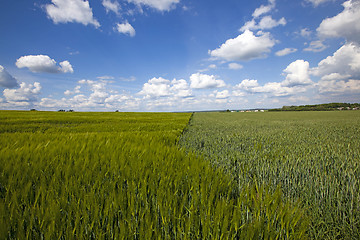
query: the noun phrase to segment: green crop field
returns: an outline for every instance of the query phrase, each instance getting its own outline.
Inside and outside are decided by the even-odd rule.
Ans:
[[[218,166],[235,164],[229,159],[227,164],[225,158],[215,166],[210,161],[179,147],[179,139],[191,116],[187,113],[76,113],[0,111],[0,239],[304,239],[310,223],[305,209],[287,196],[299,196],[283,187],[271,187],[284,180],[281,172],[286,170],[279,169],[281,178],[265,185],[260,177],[255,181],[257,172],[246,162],[239,164],[245,158],[239,158],[236,166],[239,170],[248,166],[249,170],[241,170],[247,175],[234,177],[232,168]],[[350,140],[339,139],[342,143],[338,150],[352,159],[341,168],[355,167],[339,180],[339,184],[346,180],[358,187],[358,179],[349,179],[359,171],[354,164],[358,151],[351,145],[357,138],[358,127],[353,125]],[[205,115],[196,114],[182,141],[194,133],[200,137],[207,132],[197,132],[191,130]],[[281,152],[273,152],[262,152],[264,158],[268,155],[274,163],[282,161]],[[255,150],[239,144],[239,151],[256,151],[266,149],[268,145],[257,145]],[[358,192],[350,185],[344,187],[340,193],[350,193],[357,197]],[[346,221],[357,220],[357,203],[352,203],[354,216],[346,215]],[[344,195],[344,206],[337,207],[349,211],[349,197]],[[211,142],[216,143],[217,139],[208,135],[205,145]],[[264,175],[274,173],[263,168]],[[239,128],[229,138],[241,133]],[[297,146],[286,145],[283,151]],[[324,159],[327,152],[333,150],[324,148]],[[325,141],[324,136],[318,135]],[[248,179],[243,183],[241,179]]]
[[[308,218],[307,234],[310,239],[360,239],[360,111],[338,111],[334,112],[276,112],[254,113],[195,113],[188,127],[179,142],[183,148],[196,153],[211,162],[214,167],[223,169],[236,183],[239,190],[255,184],[269,187],[270,191],[281,190],[284,201],[297,202],[299,207],[305,210]]]

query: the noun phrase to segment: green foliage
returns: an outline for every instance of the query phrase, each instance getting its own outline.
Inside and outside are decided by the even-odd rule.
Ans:
[[[221,113],[196,113],[179,142],[183,148],[194,151],[208,159],[213,165],[221,168],[230,175],[237,184],[239,189],[250,186],[255,182],[261,185],[269,186],[272,192],[279,186],[284,195],[283,201],[300,201],[299,207],[307,210],[310,221],[308,232],[309,237],[315,239],[360,239],[360,111],[336,112],[280,112],[219,114]]]
[[[284,106],[280,109],[271,109],[267,111],[326,111],[345,110],[360,110],[360,104],[358,103],[328,103],[326,104],[307,105],[295,106]]]
[[[284,200],[280,188],[272,190],[256,183],[237,188],[234,181],[219,168],[214,168],[206,161],[194,155],[180,150],[176,144],[191,115],[186,113],[108,113],[26,112],[0,111],[0,239],[245,239],[303,239],[307,224],[303,209]]]

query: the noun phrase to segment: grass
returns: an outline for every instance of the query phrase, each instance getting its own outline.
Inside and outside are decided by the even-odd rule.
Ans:
[[[241,189],[237,188],[236,181],[221,168],[214,167],[207,161],[191,153],[187,153],[178,147],[179,138],[187,124],[191,115],[186,113],[68,113],[0,111],[0,239],[245,239],[304,239],[307,223],[305,211],[290,201],[284,201],[281,188],[271,189],[259,184],[244,185]]]
[[[183,148],[197,153],[210,161],[214,166],[222,169],[236,181],[238,190],[256,184],[269,187],[270,191],[280,188],[283,194],[283,201],[299,202],[299,207],[305,209],[310,221],[307,232],[308,236],[313,239],[360,239],[360,233],[360,111],[349,111],[347,112],[276,112],[254,113],[196,113],[179,142]]]

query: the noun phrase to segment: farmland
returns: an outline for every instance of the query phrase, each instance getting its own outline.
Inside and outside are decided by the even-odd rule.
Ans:
[[[261,178],[256,182],[254,177],[256,173],[250,169],[243,178],[248,179],[243,185],[240,175],[234,175],[234,168],[242,169],[240,162],[233,168],[229,168],[231,161],[215,164],[209,155],[204,158],[188,149],[179,147],[179,139],[191,116],[187,113],[80,113],[0,111],[0,239],[262,239],[303,239],[308,228],[308,220],[305,210],[299,204],[285,196],[293,196],[283,187],[274,187],[278,181],[273,179],[274,184],[264,184]],[[181,141],[182,147],[186,138],[192,136],[193,126],[204,116],[196,113],[191,124]],[[357,154],[356,149],[348,154]]]
[[[214,167],[224,169],[225,174],[230,175],[240,190],[255,183],[262,186],[268,186],[271,192],[280,187],[284,199],[298,203],[301,208],[306,210],[309,221],[307,234],[310,239],[360,239],[360,111],[339,112],[276,112],[254,113],[196,113],[179,142],[183,149],[194,152],[208,160]]]

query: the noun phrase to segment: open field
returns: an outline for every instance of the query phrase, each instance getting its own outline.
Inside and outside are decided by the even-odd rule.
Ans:
[[[179,149],[177,145],[179,138],[191,115],[186,113],[68,113],[0,111],[0,239],[255,239],[304,239],[308,221],[303,209],[296,204],[283,198],[280,188],[270,189],[256,183],[245,184],[239,189],[236,181],[221,168],[211,166],[208,161]]]
[[[238,190],[256,183],[274,190],[279,186],[285,198],[293,202],[299,201],[300,207],[305,209],[309,218],[308,234],[311,239],[360,239],[360,111],[338,112],[276,112],[254,113],[195,113],[189,126],[180,140],[180,145],[185,149],[196,152],[210,161],[213,165],[221,168],[237,182]]]

